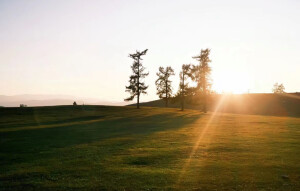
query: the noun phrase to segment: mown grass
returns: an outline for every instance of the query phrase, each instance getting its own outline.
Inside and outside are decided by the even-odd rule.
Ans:
[[[137,109],[130,107],[79,106],[75,107],[60,106],[59,107],[23,108],[0,108],[0,190],[300,190],[300,118],[248,115],[203,113],[192,110],[182,112],[176,109],[148,108]]]

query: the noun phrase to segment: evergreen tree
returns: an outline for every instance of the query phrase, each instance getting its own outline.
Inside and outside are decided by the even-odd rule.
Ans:
[[[178,96],[180,96],[181,108],[182,112],[184,109],[185,97],[187,96],[189,91],[188,84],[186,81],[188,76],[190,73],[191,65],[189,64],[183,64],[182,67],[182,71],[180,73],[180,82],[179,87]]]
[[[190,75],[193,81],[194,81],[198,84],[197,85],[195,89],[195,95],[198,96],[200,95],[203,99],[203,110],[206,114],[207,110],[207,95],[210,91],[211,84],[210,81],[210,77],[211,69],[209,65],[209,64],[211,61],[209,57],[210,51],[210,49],[203,49],[205,50],[201,50],[200,55],[193,57],[195,59],[199,62],[199,65],[193,65],[192,69],[191,70],[191,75]]]
[[[131,67],[133,73],[130,77],[129,82],[129,86],[126,86],[126,92],[128,92],[130,93],[130,97],[126,98],[125,101],[130,101],[134,99],[137,95],[137,106],[138,110],[140,108],[139,104],[140,100],[140,94],[144,94],[148,93],[146,91],[148,87],[145,84],[142,80],[143,79],[150,74],[145,72],[145,68],[142,64],[141,62],[142,58],[141,57],[147,54],[148,49],[145,50],[141,52],[139,51],[135,51],[137,52],[133,54],[129,54],[129,58],[130,56],[134,61]]]
[[[165,100],[166,107],[168,107],[168,101],[172,95],[172,91],[171,82],[173,82],[169,80],[169,79],[171,75],[175,75],[174,72],[174,70],[170,67],[166,67],[166,69],[162,68],[164,67],[159,67],[159,72],[157,72],[158,79],[157,79],[155,83],[157,87],[157,95],[159,95],[159,99],[160,98]]]

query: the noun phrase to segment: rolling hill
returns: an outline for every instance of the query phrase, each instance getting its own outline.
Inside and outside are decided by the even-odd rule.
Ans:
[[[284,94],[228,94],[222,95],[218,94],[214,95],[209,98],[209,111],[214,111],[230,113],[249,114],[266,115],[289,116],[300,116],[300,93],[288,93]],[[141,106],[154,107],[165,107],[165,104],[163,100],[154,100],[156,101],[145,102],[140,104]],[[201,109],[201,105],[186,104],[185,108],[192,109]],[[169,102],[169,107],[174,108],[180,108],[180,103],[172,103],[172,100],[170,104]]]
[[[125,105],[125,103],[123,102],[119,102],[107,101],[95,98],[90,98],[80,97],[65,95],[53,95],[33,94],[26,94],[22,95],[14,95],[12,96],[0,95],[0,106],[9,107],[18,107],[21,105],[19,104],[24,104],[28,106],[45,106],[66,105],[72,105],[74,101],[76,101],[78,105],[86,104],[95,105]]]

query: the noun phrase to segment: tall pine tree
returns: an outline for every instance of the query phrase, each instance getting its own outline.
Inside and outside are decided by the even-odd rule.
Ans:
[[[187,77],[188,77],[190,73],[191,65],[189,64],[183,64],[182,67],[182,71],[180,73],[180,82],[179,87],[178,96],[180,96],[181,109],[183,112],[184,108],[185,98],[188,94],[189,90],[188,86]]]
[[[166,67],[166,69],[162,68],[164,67],[159,67],[159,72],[157,72],[158,79],[157,79],[155,83],[157,87],[157,95],[159,95],[159,99],[160,98],[165,100],[166,107],[168,107],[168,101],[172,95],[172,91],[171,82],[173,82],[169,80],[169,79],[171,75],[175,75],[174,72],[174,70],[170,67]]]
[[[130,101],[134,99],[137,95],[137,106],[138,110],[140,108],[139,104],[140,100],[140,94],[144,94],[148,93],[146,91],[148,87],[145,84],[142,80],[143,79],[150,74],[145,72],[145,68],[142,64],[141,59],[142,61],[142,56],[146,55],[148,49],[147,49],[141,52],[139,51],[135,51],[137,52],[133,54],[129,54],[129,58],[130,56],[134,61],[131,67],[133,73],[130,77],[129,82],[129,86],[126,86],[126,92],[128,92],[130,93],[130,97],[126,98],[125,101]]]
[[[201,54],[192,58],[196,59],[199,63],[199,65],[193,65],[192,69],[191,70],[191,75],[190,75],[193,81],[194,81],[197,83],[197,87],[194,89],[196,90],[195,94],[197,95],[201,95],[201,96],[203,99],[203,110],[206,114],[207,110],[207,96],[210,91],[209,91],[211,86],[210,79],[211,68],[210,68],[209,64],[211,61],[209,57],[210,51],[210,49],[202,49],[200,53]]]

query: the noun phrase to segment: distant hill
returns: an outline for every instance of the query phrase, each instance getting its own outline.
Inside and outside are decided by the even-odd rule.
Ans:
[[[300,117],[300,93],[288,93],[284,94],[230,94],[222,95],[218,94],[210,97],[210,101],[208,111],[214,111],[230,113],[252,114],[265,115],[290,116],[295,116]],[[158,107],[164,107],[165,105],[164,100],[154,100],[156,101],[145,102],[140,104],[141,106]],[[200,109],[202,105],[196,105],[186,104],[184,108],[193,109]],[[176,108],[180,108],[180,103],[170,103],[168,107]]]
[[[45,106],[66,105],[72,105],[75,100],[77,102],[76,103],[80,105],[84,104],[97,105],[125,105],[125,103],[123,102],[115,102],[105,101],[100,99],[94,98],[79,98],[74,96],[64,95],[45,95],[29,94],[25,94],[23,95],[16,95],[12,96],[0,95],[0,105],[6,107],[19,107],[20,104],[24,104],[28,106]]]

